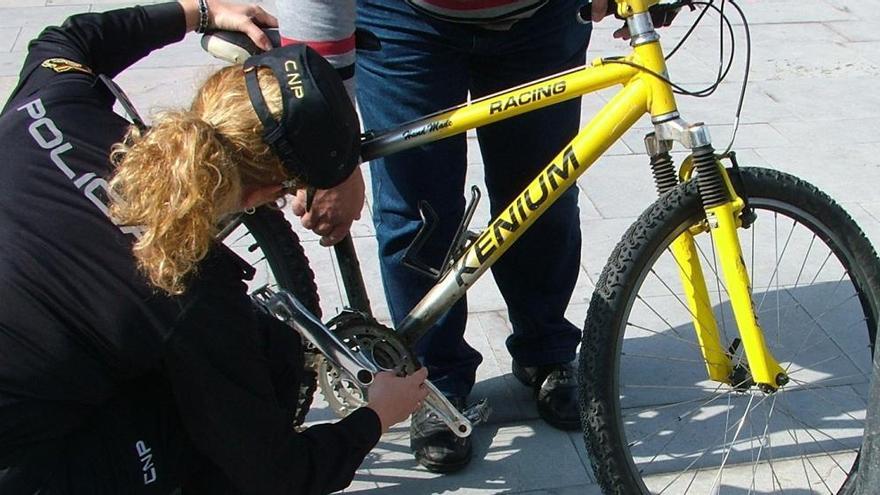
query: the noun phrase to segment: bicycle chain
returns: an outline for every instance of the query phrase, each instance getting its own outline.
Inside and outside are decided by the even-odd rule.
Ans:
[[[301,431],[306,428],[302,426],[311,407],[318,384],[318,376],[319,362],[323,357],[304,339],[302,339],[304,352],[303,374],[300,382],[298,399],[296,409],[294,413],[293,426],[297,431]]]

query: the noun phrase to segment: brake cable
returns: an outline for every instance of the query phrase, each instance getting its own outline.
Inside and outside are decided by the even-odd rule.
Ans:
[[[751,40],[748,22],[742,10],[734,0],[721,0],[721,8],[715,6],[715,0],[701,1],[679,0],[679,7],[684,6],[702,5],[706,6],[682,38],[666,57],[666,61],[671,58],[691,35],[710,9],[717,11],[720,17],[719,68],[715,82],[705,88],[695,91],[689,90],[673,82],[667,77],[639,64],[634,63],[619,57],[608,57],[601,59],[605,63],[613,63],[631,66],[647,73],[669,84],[677,94],[702,98],[712,95],[727,76],[732,67],[735,51],[735,37],[732,25],[723,8],[728,2],[737,12],[743,23],[743,29],[745,34],[746,50],[744,75],[737,104],[733,125],[733,130],[730,142],[721,155],[726,155],[734,144],[738,129],[747,86],[751,61]],[[724,65],[724,25],[731,39],[730,53],[726,67]]]

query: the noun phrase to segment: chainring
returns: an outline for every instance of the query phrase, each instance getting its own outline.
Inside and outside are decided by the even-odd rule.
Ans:
[[[410,374],[417,370],[418,365],[412,353],[393,330],[364,315],[354,314],[332,320],[329,325],[336,336],[351,349],[358,351],[367,359],[383,370],[394,371],[397,375]],[[335,367],[325,358],[321,357],[318,367],[318,384],[323,396],[333,411],[340,417],[344,417],[367,403],[367,391],[343,372]]]

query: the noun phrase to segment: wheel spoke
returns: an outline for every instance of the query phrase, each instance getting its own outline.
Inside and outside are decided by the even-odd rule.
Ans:
[[[635,357],[657,360],[665,362],[681,362],[698,364],[702,365],[707,363],[706,361],[693,359],[682,358],[670,356],[654,355],[642,353],[622,352],[620,356]],[[711,364],[722,364],[720,363],[710,363]]]
[[[857,450],[850,446],[844,445],[841,441],[815,426],[796,416],[780,404],[778,407],[779,412],[800,425],[805,428],[803,431],[809,435],[826,456],[832,459],[835,463],[842,471],[846,472],[827,450],[822,447],[822,443],[818,441],[818,439],[810,433],[810,430],[815,431],[833,443],[839,445],[843,451],[853,451]]]
[[[628,442],[628,446],[631,447],[659,433],[662,428],[686,418],[692,414],[698,411],[702,408],[710,404],[726,394],[732,393],[729,390],[718,393],[703,403],[671,419],[662,425],[654,432],[644,436],[634,441]]]
[[[731,389],[720,392],[710,398],[705,402],[673,418],[661,425],[655,432],[642,437],[633,442],[627,443],[630,447],[647,439],[655,435],[661,431],[661,429],[675,422],[679,422],[683,419],[685,419],[702,408],[709,405],[719,398],[735,393],[735,388],[731,388]],[[720,384],[716,390],[721,388],[724,384]]]
[[[817,320],[830,310],[828,310],[817,317],[813,317],[809,310],[801,304],[797,302],[798,305],[810,319],[814,326],[807,338],[808,339],[816,329],[820,329],[825,334],[825,338],[833,343],[834,345],[857,370],[861,368],[853,361],[851,356],[842,349],[841,349],[839,345],[831,336],[831,332]],[[837,307],[841,306],[853,298],[858,297],[854,292],[852,295],[836,306]],[[791,362],[795,360],[799,354],[799,351],[792,357]],[[793,298],[796,302],[797,300]]]
[[[686,343],[691,346],[699,350],[702,350],[702,347],[697,343],[686,339],[682,337],[676,332],[673,330],[673,335],[669,335],[669,334],[650,329],[646,327],[632,323],[628,323],[627,326],[633,328],[651,333],[651,334],[672,339]]]
[[[827,263],[833,255],[833,251],[829,251],[813,278],[810,282],[810,285],[814,284],[818,279],[820,275],[823,271]]]
[[[622,413],[622,418],[637,417],[644,411],[649,410],[653,412],[702,401],[706,399],[708,396],[702,396],[697,398],[688,400],[669,403],[664,403],[652,404],[644,406],[631,406],[626,408],[626,411],[631,411],[633,412]],[[716,391],[723,385],[718,385],[720,386],[714,390]]]
[[[646,384],[626,384],[621,386],[622,389],[647,389],[670,390],[692,390],[702,392],[711,392],[712,389],[697,386],[679,385],[668,385]]]
[[[653,269],[651,272],[655,277],[690,315],[694,321],[698,318],[696,316],[692,311],[690,307],[684,302],[666,282],[663,278],[658,275]],[[678,333],[669,322],[655,311],[655,315],[667,324],[671,331],[680,337]],[[700,301],[707,308],[711,310],[711,304],[707,301]]]
[[[343,290],[345,286],[339,266],[340,266],[335,250],[330,250],[331,259],[334,261],[331,265],[333,272],[333,277],[336,282],[336,294],[340,301],[347,301],[347,297],[343,294]]]
[[[730,454],[731,448],[736,442],[741,432],[752,403],[754,399],[754,395],[750,395],[749,401],[747,404],[746,409],[737,425],[736,431],[730,445],[727,449],[717,472],[715,480],[709,493],[717,493],[717,487],[719,486],[721,479],[723,470],[726,464]]]
[[[815,324],[807,335],[803,340],[802,346],[807,344],[806,343],[818,327],[818,319],[822,318],[831,311],[846,304],[850,300],[858,295],[854,293],[845,299],[832,307],[826,307],[818,316],[814,317],[808,313],[807,314]],[[834,296],[848,274],[844,273],[838,281],[831,293],[825,299],[829,304],[834,298]],[[792,296],[793,306],[799,309],[805,309],[798,299]]]
[[[822,344],[829,339],[826,334],[826,338],[802,348],[798,350],[796,355],[792,356],[789,363],[786,368],[786,370],[792,365],[794,364],[796,358],[800,353],[805,351],[810,350]],[[849,332],[852,328],[860,324],[866,324],[868,319],[863,317],[862,319],[854,321],[854,322],[841,329],[841,333],[845,333]]]
[[[854,392],[850,391],[848,385],[844,385],[824,386],[818,383],[811,383],[801,382],[795,379],[791,380],[800,386],[793,388],[788,388],[786,389],[788,393],[803,391],[808,392],[818,397],[828,404],[839,408],[840,412],[849,417],[854,421],[861,422],[864,420],[855,417],[842,409],[839,405],[816,391],[817,387],[819,389],[830,390],[834,389],[835,392],[848,393],[864,402],[864,398]]]
[[[797,373],[810,370],[819,365],[835,360],[843,355],[843,353],[838,353],[838,354],[831,356],[809,364],[804,366],[800,366],[798,369],[791,371],[787,371],[787,375],[790,376]]]
[[[783,488],[773,464],[772,443],[772,439],[768,434],[769,427],[776,401],[779,398],[774,396],[774,400],[767,417],[767,422],[765,426],[764,436],[767,447],[770,453],[768,457],[768,462],[771,472],[771,486],[779,486],[780,492]],[[760,458],[760,453],[758,457]]]
[[[823,385],[823,383],[844,378],[851,378],[861,375],[848,375],[850,376],[828,380],[824,380],[816,382],[806,382],[795,379],[791,380],[797,387],[786,386],[785,389],[789,391],[810,390],[816,388],[833,388],[838,393],[845,394],[858,399],[864,404],[866,404],[866,397],[863,395],[858,393],[851,388],[852,384],[839,384]],[[862,375],[861,376],[866,379],[860,383],[869,383],[870,379],[869,377]]]
[[[661,493],[671,486],[686,472],[698,462],[711,450],[718,447],[725,448],[726,446],[728,453],[734,442],[729,443],[725,440],[722,444],[718,445],[710,445],[698,453],[700,455],[678,473],[678,475],[665,486],[659,493]],[[766,399],[766,395],[756,405],[752,407],[752,410],[762,404]],[[724,439],[733,427],[731,426],[723,431]],[[747,408],[743,415],[747,415],[750,411],[748,407]],[[754,396],[750,396],[749,403],[752,401]]]
[[[817,237],[814,233],[810,240],[810,242],[806,252],[803,257],[803,262],[802,262],[797,276],[794,283],[794,288],[797,288],[799,286],[799,282],[802,275],[806,266],[806,263],[812,250],[812,248]]]
[[[707,256],[700,245],[695,242],[696,248],[712,272],[716,283],[716,289],[719,300],[719,309],[721,322],[722,332],[729,343],[730,339],[728,334],[725,315],[724,306],[721,302],[722,294],[726,294],[729,300],[729,292],[719,271],[717,265],[717,258],[714,240],[711,236],[708,236],[711,248],[712,254],[711,258]],[[707,307],[711,313],[711,305],[710,301],[706,301]],[[712,260],[712,265],[707,261],[710,259]]]
[[[813,471],[831,495],[835,493],[828,485],[824,476],[814,464],[812,456],[806,453],[798,440],[795,433],[788,429],[788,433],[794,440],[802,454],[801,458],[804,469],[806,473],[806,466],[803,462],[809,463]],[[824,454],[846,475],[848,470],[845,470],[833,456],[822,448]],[[813,442],[821,447],[821,443],[810,433],[809,429],[802,430],[813,440]],[[780,406],[780,412],[798,423],[798,419],[793,417],[790,413],[786,412],[782,406]],[[811,487],[812,485],[808,476],[808,482]]]

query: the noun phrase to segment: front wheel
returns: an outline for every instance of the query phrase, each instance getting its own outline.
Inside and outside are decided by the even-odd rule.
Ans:
[[[880,295],[880,263],[870,243],[843,209],[815,187],[795,177],[773,170],[743,167],[741,185],[757,215],[754,224],[738,231],[745,264],[751,280],[754,306],[768,346],[790,378],[790,383],[769,394],[741,379],[735,386],[709,380],[670,245],[686,229],[693,233],[722,342],[741,378],[749,375],[717,257],[694,180],[663,195],[624,235],[605,267],[591,301],[582,342],[580,367],[581,403],[585,439],[597,478],[605,493],[835,493],[851,473],[861,443]]]

